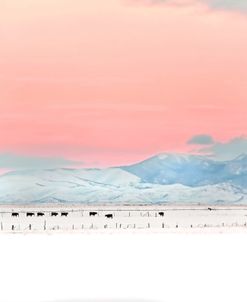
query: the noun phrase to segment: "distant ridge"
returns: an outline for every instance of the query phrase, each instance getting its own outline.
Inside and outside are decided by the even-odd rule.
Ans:
[[[31,170],[8,172],[0,177],[0,203],[14,203],[21,204],[32,203],[110,203],[145,204],[168,203],[205,204],[247,204],[247,154],[243,154],[230,161],[217,161],[201,155],[162,153],[135,164],[126,166],[103,169],[69,169],[65,168],[55,169]]]
[[[144,182],[159,184],[182,184],[188,186],[195,187],[203,185],[219,184],[225,182],[230,182],[233,184],[247,187],[247,155],[243,154],[230,161],[219,161],[200,155],[175,154],[163,153],[164,154],[159,154],[141,162],[133,165],[123,167],[121,168],[139,177]]]

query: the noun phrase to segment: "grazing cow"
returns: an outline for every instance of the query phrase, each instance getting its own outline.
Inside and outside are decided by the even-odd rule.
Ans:
[[[61,212],[61,216],[67,217],[68,216],[68,212]]]
[[[164,216],[164,212],[159,212],[159,215],[163,217]]]
[[[51,216],[58,216],[58,213],[56,212],[51,212]]]
[[[44,213],[40,212],[38,212],[37,215],[39,217],[44,216]]]
[[[113,214],[106,214],[105,217],[108,218],[113,218]]]
[[[96,212],[89,212],[89,216],[95,216],[99,213]]]
[[[19,217],[19,213],[15,212],[13,212],[12,215],[12,217]]]
[[[33,212],[27,212],[26,215],[27,217],[31,217],[35,215],[34,214]]]

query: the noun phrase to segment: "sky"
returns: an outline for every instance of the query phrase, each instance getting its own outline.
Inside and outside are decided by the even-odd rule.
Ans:
[[[247,115],[247,5],[245,0],[84,0],[1,0],[0,7],[0,169],[4,170],[34,166],[50,166],[102,167],[135,163],[160,152],[172,152],[210,154],[221,160],[229,159],[247,151]]]

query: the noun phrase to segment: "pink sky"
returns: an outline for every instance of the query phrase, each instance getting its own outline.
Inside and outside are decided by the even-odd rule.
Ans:
[[[247,106],[247,15],[232,12],[210,11],[199,5],[195,7],[182,7],[159,5],[153,6],[143,5],[134,1],[103,0],[9,0],[0,2],[0,110],[0,153],[11,153],[28,156],[57,156],[72,160],[84,161],[90,165],[116,165],[134,162],[159,152],[184,152],[195,148],[186,144],[187,140],[198,134],[211,134],[216,140],[225,141],[246,134],[247,124],[246,114]]]

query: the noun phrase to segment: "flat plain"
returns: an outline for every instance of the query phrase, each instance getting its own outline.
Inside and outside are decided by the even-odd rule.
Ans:
[[[236,229],[247,230],[247,206],[215,206],[211,207],[199,205],[198,206],[162,205],[137,206],[123,205],[119,206],[105,205],[57,205],[49,204],[51,205],[39,205],[32,206],[28,205],[16,206],[0,206],[0,231],[9,233],[30,232],[81,232],[99,230],[111,231],[120,230],[151,230],[159,231],[202,230],[209,230],[214,229],[223,230]]]

